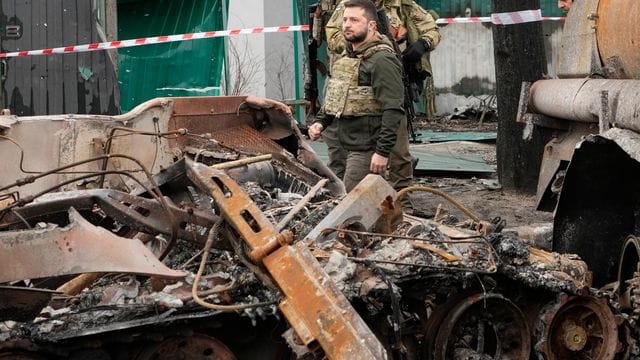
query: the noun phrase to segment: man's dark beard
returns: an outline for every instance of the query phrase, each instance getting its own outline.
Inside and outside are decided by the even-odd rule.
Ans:
[[[353,43],[359,43],[363,42],[366,38],[368,33],[369,32],[365,31],[359,34],[355,34],[355,33],[348,39],[345,38],[348,42]]]

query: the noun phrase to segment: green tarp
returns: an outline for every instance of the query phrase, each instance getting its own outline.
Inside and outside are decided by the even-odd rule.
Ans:
[[[149,99],[165,96],[191,96],[220,95],[221,77],[224,61],[224,39],[215,38],[127,48],[119,50],[119,78],[121,93],[121,106],[123,113]],[[223,13],[221,0],[202,0],[184,1],[162,0],[144,0],[140,1],[118,1],[118,39],[126,39],[197,32],[223,29]]]
[[[422,145],[412,145],[410,149],[411,154],[419,160],[418,164],[416,168],[416,173],[423,172],[439,172],[468,173],[485,174],[495,172],[495,169],[483,159],[481,155],[457,152],[455,152],[445,149],[436,149]],[[309,144],[318,155],[323,162],[328,163],[328,154],[326,144],[320,141],[309,142]]]
[[[457,141],[495,141],[497,138],[497,132],[445,132],[423,131],[417,131],[418,139],[424,142],[432,143],[434,142]]]

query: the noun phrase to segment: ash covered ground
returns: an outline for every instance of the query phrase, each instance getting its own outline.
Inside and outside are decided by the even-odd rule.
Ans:
[[[433,187],[445,192],[450,195],[482,219],[488,220],[499,217],[505,221],[507,227],[544,224],[552,222],[554,217],[551,212],[536,211],[536,196],[532,194],[502,189],[498,181],[497,173],[476,175],[450,173],[446,174],[431,174],[423,172],[415,175],[414,181],[415,185],[423,185]],[[438,132],[497,132],[497,123],[495,117],[488,116],[483,123],[479,123],[479,117],[472,113],[464,118],[453,116],[440,117],[435,119],[416,119],[416,130],[426,130]],[[436,215],[438,205],[442,205],[442,216],[449,215],[464,219],[464,214],[439,197],[431,194],[423,193],[414,193],[412,197],[414,208],[422,215]],[[496,168],[496,147],[494,142],[476,142],[454,141],[442,144],[450,153],[469,154],[479,154],[489,164]]]

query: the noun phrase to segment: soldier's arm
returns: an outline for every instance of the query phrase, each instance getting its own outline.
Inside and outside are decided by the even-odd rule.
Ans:
[[[440,43],[441,37],[436,22],[432,15],[424,9],[414,1],[412,1],[410,16],[420,32],[420,37],[426,40],[428,40],[432,47],[428,50],[433,50]]]
[[[334,119],[333,116],[329,116],[321,109],[318,113],[313,121],[314,124],[317,123],[321,124],[324,130],[325,129],[331,125]]]
[[[375,97],[382,107],[382,119],[381,127],[376,147],[375,152],[381,156],[388,157],[397,140],[397,131],[405,115],[403,106],[404,102],[404,89],[402,79],[402,66],[397,58],[393,54],[386,52],[381,52],[373,55],[373,65],[371,73],[371,83]]]
[[[347,0],[343,0],[336,8],[326,25],[325,30],[328,48],[330,52],[337,54],[341,54],[345,50],[346,44],[342,32],[342,22],[344,10],[344,7],[342,3]]]

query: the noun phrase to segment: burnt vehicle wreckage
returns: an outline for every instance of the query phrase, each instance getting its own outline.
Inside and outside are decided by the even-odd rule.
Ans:
[[[614,286],[594,290],[588,265],[576,256],[545,251],[504,227],[503,221],[483,221],[445,193],[428,187],[412,187],[397,193],[379,176],[369,175],[350,194],[306,144],[287,107],[274,101],[251,97],[156,98],[121,116],[74,115],[35,117],[3,117],[0,145],[3,155],[0,254],[0,358],[141,359],[212,358],[453,359],[591,358],[610,359],[636,353],[636,312],[624,313]],[[425,219],[402,213],[397,202],[412,191],[427,191],[460,209],[468,219]],[[633,304],[638,287],[633,281],[628,286]]]
[[[631,0],[582,0],[574,3],[565,25],[558,80],[544,80],[523,86],[519,119],[531,126],[553,127],[560,134],[546,147],[538,188],[539,208],[555,210],[552,239],[538,242],[497,218],[483,220],[441,190],[418,186],[395,192],[381,176],[369,175],[350,194],[304,140],[285,104],[253,97],[157,98],[119,116],[71,115],[24,117],[0,116],[0,258],[0,359],[315,359],[639,359],[640,279],[640,241],[637,236],[639,151],[637,98],[639,91],[638,15],[640,4]],[[399,200],[416,191],[427,192],[460,211],[464,218],[437,215],[429,219],[402,213]]]

